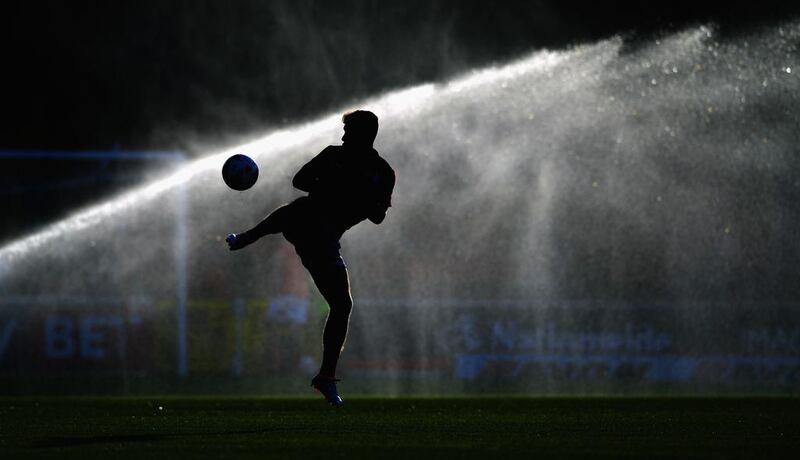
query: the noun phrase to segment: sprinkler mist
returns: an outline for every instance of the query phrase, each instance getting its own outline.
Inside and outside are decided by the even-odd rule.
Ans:
[[[342,250],[350,268],[356,305],[343,370],[380,380],[380,392],[435,391],[438,382],[481,380],[487,385],[512,381],[526,389],[550,390],[560,377],[545,368],[555,355],[588,359],[597,355],[642,353],[680,360],[700,349],[740,350],[738,328],[755,304],[769,320],[799,298],[795,264],[800,254],[798,227],[800,116],[800,26],[788,24],[726,41],[717,40],[712,28],[699,27],[633,47],[618,38],[559,52],[540,51],[510,64],[479,70],[450,81],[397,91],[357,104],[378,114],[382,126],[375,146],[399,172],[394,204],[383,226],[358,225],[345,236]],[[192,343],[212,340],[199,334],[232,334],[224,321],[198,306],[209,299],[223,299],[225,315],[244,310],[245,328],[260,324],[265,300],[279,290],[283,271],[278,236],[232,256],[222,242],[226,233],[250,227],[273,208],[297,195],[288,184],[297,167],[340,137],[340,114],[332,114],[307,124],[275,132],[253,142],[201,158],[159,179],[92,207],[0,248],[0,295],[30,298],[148,297],[135,311],[143,319],[174,311],[176,283],[188,304],[189,374],[204,353],[238,353],[237,373],[260,365],[239,349],[213,352]],[[233,153],[244,153],[258,161],[262,176],[254,188],[241,194],[224,187],[218,168]],[[183,207],[186,232],[174,235],[176,203]],[[491,356],[505,356],[511,370],[491,370]],[[592,389],[595,381],[576,379],[579,388]],[[59,306],[42,301],[37,308],[56,311]],[[176,246],[187,256],[176,263]],[[646,370],[638,377],[659,380]]]

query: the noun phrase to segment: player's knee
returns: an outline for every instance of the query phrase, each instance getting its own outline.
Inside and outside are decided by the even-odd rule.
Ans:
[[[332,304],[332,309],[336,308],[336,312],[348,318],[353,308],[353,303],[352,299],[348,296],[339,300],[334,307]]]

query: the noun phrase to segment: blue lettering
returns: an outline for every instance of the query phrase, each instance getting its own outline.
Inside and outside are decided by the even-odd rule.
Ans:
[[[50,358],[66,358],[72,356],[75,350],[75,346],[72,338],[73,332],[73,323],[72,319],[66,316],[58,315],[49,315],[45,322],[45,347],[46,355]]]
[[[101,317],[92,315],[88,315],[80,319],[80,356],[84,358],[93,359],[101,359],[105,357],[106,351],[103,345],[105,338],[105,333],[97,330],[97,327],[104,326],[107,322]]]

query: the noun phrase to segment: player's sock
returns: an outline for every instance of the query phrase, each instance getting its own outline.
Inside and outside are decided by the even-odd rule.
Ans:
[[[336,348],[329,346],[323,348],[323,359],[321,364],[320,371],[318,375],[322,376],[326,376],[329,378],[334,378],[337,366],[340,353],[336,352]]]
[[[328,376],[332,377],[336,375],[336,370],[346,336],[348,319],[347,317],[342,318],[338,318],[331,312],[327,321],[323,335],[323,355],[319,375]]]

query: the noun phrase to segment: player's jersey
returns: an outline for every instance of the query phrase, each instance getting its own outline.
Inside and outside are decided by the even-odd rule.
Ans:
[[[373,148],[361,149],[343,145],[327,147],[300,170],[295,177],[294,182],[296,187],[309,192],[309,200],[314,203],[314,208],[326,221],[334,226],[339,237],[348,229],[371,216],[378,215],[382,216],[391,205],[391,197],[395,182],[395,173],[386,161]]]

